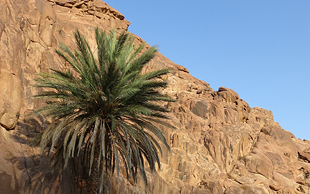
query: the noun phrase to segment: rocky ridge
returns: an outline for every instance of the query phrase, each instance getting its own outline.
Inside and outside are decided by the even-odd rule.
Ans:
[[[112,193],[176,193],[187,194],[210,193],[220,194],[225,193],[309,193],[310,177],[310,141],[296,139],[293,134],[281,128],[279,124],[274,122],[272,112],[257,107],[251,108],[237,93],[230,89],[221,86],[216,92],[205,82],[191,76],[186,68],[172,62],[159,53],[144,70],[167,67],[172,69],[172,74],[160,78],[169,81],[169,87],[163,91],[178,100],[165,105],[172,111],[169,115],[176,130],[163,128],[164,133],[171,146],[171,151],[165,150],[161,159],[162,167],[157,173],[148,173],[148,179],[150,184],[147,189],[141,179],[135,183],[122,178],[118,182],[114,180],[110,186]],[[41,118],[28,118],[27,114],[38,107],[44,102],[31,98],[38,91],[31,87],[36,73],[49,71],[49,68],[62,69],[68,68],[66,64],[55,54],[54,50],[60,42],[70,46],[74,46],[73,33],[77,27],[85,37],[89,40],[93,40],[95,27],[108,30],[115,27],[118,31],[127,30],[130,23],[119,12],[100,0],[0,0],[0,103],[0,163],[0,191],[6,193],[75,193],[75,185],[69,181],[73,178],[68,171],[63,175],[63,179],[59,180],[52,174],[47,157],[39,158],[40,149],[28,147],[27,142],[46,127],[48,122]],[[137,36],[134,44],[140,44],[144,41]],[[91,46],[96,43],[90,41]]]

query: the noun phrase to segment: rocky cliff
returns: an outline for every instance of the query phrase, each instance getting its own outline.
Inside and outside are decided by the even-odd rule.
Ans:
[[[220,194],[225,193],[310,193],[310,141],[296,139],[293,134],[282,129],[278,123],[274,122],[272,112],[259,108],[251,108],[237,93],[230,89],[221,86],[216,92],[205,82],[191,76],[186,68],[172,62],[159,53],[144,70],[166,67],[170,68],[174,71],[170,75],[160,78],[169,81],[169,87],[163,91],[178,101],[166,104],[171,111],[170,116],[172,125],[177,126],[175,130],[163,128],[164,133],[171,146],[171,152],[165,150],[161,160],[162,168],[156,173],[148,173],[149,187],[145,187],[143,182],[139,180],[135,183],[122,178],[118,181],[114,180],[110,186],[113,193],[176,193],[187,194],[210,193]],[[115,27],[118,31],[127,30],[129,24],[119,12],[100,0],[0,0],[0,137],[0,190],[2,194],[27,193],[75,193],[75,185],[68,181],[73,178],[69,169],[63,175],[61,179],[53,175],[47,157],[40,157],[38,148],[29,147],[27,142],[46,127],[49,122],[40,117],[36,118],[27,117],[28,113],[44,103],[31,97],[38,92],[31,86],[36,73],[49,71],[49,68],[64,69],[68,66],[53,52],[60,42],[70,46],[74,46],[73,33],[77,27],[88,40],[93,40],[95,26],[108,30]],[[134,44],[139,44],[144,41],[137,36]],[[95,42],[89,41],[93,46]]]

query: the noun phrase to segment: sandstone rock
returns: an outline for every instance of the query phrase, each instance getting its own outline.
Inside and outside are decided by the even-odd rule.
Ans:
[[[13,25],[17,13],[19,12],[18,9],[7,14],[6,14],[5,9],[12,9],[17,5],[13,2],[8,1],[7,3],[0,2],[0,15],[2,15],[0,25],[0,35],[1,33],[0,42],[0,75],[1,73],[0,80],[0,125],[7,129],[13,129],[16,125],[17,122],[20,115],[21,101],[21,83],[20,79],[21,73],[21,66],[24,60],[24,53],[25,49],[23,44],[21,31],[19,27]],[[13,27],[7,27],[11,25],[12,23]]]
[[[175,67],[179,70],[184,72],[189,73],[188,69],[180,65],[174,64]]]
[[[285,188],[289,189],[293,191],[294,191],[300,186],[297,183],[289,179],[282,175],[283,174],[277,173],[275,172],[273,175],[273,179],[280,185]]]
[[[0,39],[1,37],[3,32],[5,28],[5,25],[1,19],[0,22]]]
[[[20,113],[19,114],[21,103],[21,86],[20,79],[15,75],[10,72],[1,71],[1,75],[0,80],[1,85],[0,86],[0,90],[2,94],[1,96],[1,100],[3,103],[1,107],[0,108],[0,123],[4,128],[8,129],[12,129],[16,126]]]
[[[307,161],[310,162],[310,154],[309,153],[299,152],[298,153],[299,158]]]
[[[161,161],[162,167],[157,173],[147,172],[150,187],[146,187],[140,177],[136,182],[128,181],[122,173],[119,180],[114,176],[111,183],[106,182],[106,186],[114,193],[180,193],[184,194],[205,193],[290,193],[307,192],[310,184],[310,142],[297,139],[289,132],[283,130],[279,124],[275,122],[271,111],[256,107],[252,108],[232,89],[221,87],[216,92],[205,82],[191,76],[185,67],[175,64],[159,53],[145,68],[143,72],[163,68],[171,68],[171,74],[157,78],[168,81],[169,86],[161,92],[169,95],[178,101],[165,104],[171,111],[169,122],[175,126],[176,130],[161,128],[171,147],[171,151],[164,149]],[[40,72],[48,72],[50,68],[67,70],[68,66],[53,52],[60,42],[74,48],[74,38],[72,34],[77,27],[89,40],[91,48],[95,45],[94,36],[94,27],[109,30],[114,27],[119,31],[127,30],[130,23],[119,12],[100,0],[31,0],[27,1],[19,0],[0,0],[0,98],[0,170],[0,193],[75,193],[76,185],[70,168],[65,171],[61,180],[57,174],[52,174],[48,157],[40,158],[40,149],[30,147],[26,144],[49,124],[43,117],[27,119],[26,115],[44,103],[42,100],[36,100],[31,97],[37,92],[35,88],[30,87],[36,74]],[[134,35],[135,39],[134,44],[140,44],[145,41]],[[86,184],[80,181],[81,185]]]
[[[245,164],[249,171],[253,173],[257,173],[262,175],[266,177],[267,178],[271,178],[272,176],[273,170],[273,166],[271,160],[266,156],[262,153],[257,152],[254,154],[252,154],[246,157],[245,158]]]
[[[211,181],[206,181],[205,180],[201,181],[198,185],[198,188],[208,188],[209,191],[207,192],[211,192],[213,194],[223,194],[223,190],[221,184],[219,182]]]
[[[202,100],[201,100],[194,102],[192,101],[191,105],[189,106],[191,106],[191,110],[194,114],[203,118],[207,118],[209,117],[210,109],[210,103],[209,105],[206,101]]]
[[[230,172],[240,157],[243,157],[249,154],[251,150],[254,143],[252,137],[247,132],[246,128],[249,126],[245,125],[237,125],[235,126],[231,126],[223,128],[219,131],[216,131],[211,129],[205,137],[205,145],[209,151],[209,153],[213,158],[216,163],[220,166],[222,170],[226,170],[226,172]]]
[[[221,100],[222,100],[230,104],[235,103],[236,103],[239,98],[239,95],[234,91],[230,89],[224,87],[220,87],[218,91],[218,95],[220,99]]]

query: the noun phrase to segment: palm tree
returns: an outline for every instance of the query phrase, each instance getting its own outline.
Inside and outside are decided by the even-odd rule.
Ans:
[[[74,33],[77,49],[72,51],[62,43],[56,53],[71,66],[71,71],[62,71],[51,69],[51,73],[43,73],[37,78],[35,86],[44,90],[34,97],[47,99],[46,106],[34,112],[40,114],[53,121],[40,136],[38,142],[41,148],[42,154],[47,150],[53,152],[52,165],[62,167],[59,169],[65,169],[71,159],[76,158],[86,161],[90,188],[89,192],[96,193],[102,193],[104,177],[115,172],[115,168],[119,178],[121,162],[126,168],[127,177],[135,180],[139,171],[147,186],[147,179],[144,167],[144,160],[148,163],[151,171],[155,171],[156,162],[160,166],[159,152],[162,153],[160,141],[170,150],[169,146],[162,132],[158,127],[162,125],[172,127],[167,121],[168,117],[164,114],[169,111],[159,103],[173,101],[166,95],[161,94],[159,90],[165,88],[168,84],[159,77],[168,73],[170,69],[163,69],[141,74],[141,70],[155,55],[157,48],[152,47],[142,52],[146,44],[142,44],[135,49],[133,44],[134,38],[124,31],[117,37],[116,30],[106,33],[96,27],[96,57],[92,52],[88,43],[78,30]]]

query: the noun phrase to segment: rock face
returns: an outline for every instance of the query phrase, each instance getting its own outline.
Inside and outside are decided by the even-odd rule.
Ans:
[[[210,193],[220,194],[241,193],[308,193],[310,189],[310,141],[297,139],[289,132],[282,129],[278,123],[274,122],[272,112],[259,108],[252,108],[232,90],[221,86],[217,91],[212,90],[207,83],[191,76],[186,68],[175,64],[159,53],[144,70],[166,67],[173,69],[171,75],[160,78],[169,81],[169,87],[163,91],[178,101],[166,104],[171,111],[169,115],[176,130],[163,128],[164,133],[171,146],[171,151],[164,150],[161,162],[163,167],[156,173],[148,173],[149,185],[148,189],[140,179],[135,183],[121,177],[119,181],[113,180],[110,186],[112,193],[176,193],[187,194]],[[26,143],[49,124],[42,118],[28,118],[27,114],[44,103],[31,97],[38,92],[31,87],[36,73],[49,71],[49,68],[64,69],[68,66],[55,54],[54,50],[60,42],[64,43],[69,46],[74,46],[73,33],[77,27],[88,40],[93,40],[95,27],[108,30],[115,28],[119,31],[128,29],[130,23],[124,19],[123,15],[100,0],[0,0],[0,137],[0,191],[5,194],[24,193],[76,193],[69,168],[63,175],[62,179],[58,179],[51,172],[48,157],[40,158],[40,149],[29,147]],[[136,37],[135,44],[139,44],[143,42],[140,37]],[[96,43],[90,41],[91,46]]]

